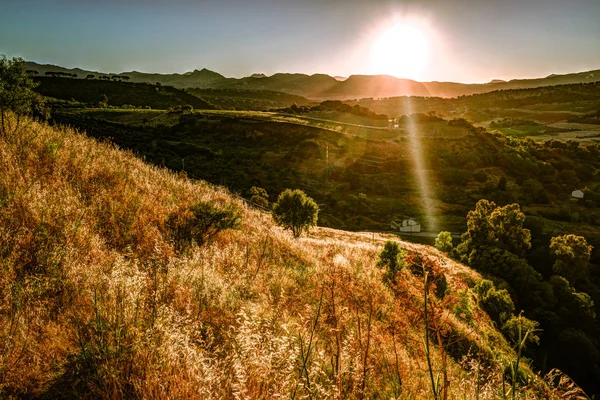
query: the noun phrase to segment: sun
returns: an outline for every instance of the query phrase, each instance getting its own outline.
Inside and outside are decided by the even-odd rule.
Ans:
[[[427,65],[429,53],[429,41],[423,31],[412,25],[399,23],[382,32],[373,44],[371,57],[372,69],[373,73],[378,74],[386,74],[402,78],[406,78],[417,79]]]

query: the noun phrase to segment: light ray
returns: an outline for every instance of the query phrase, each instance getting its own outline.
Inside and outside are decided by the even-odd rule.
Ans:
[[[409,133],[410,153],[412,161],[414,177],[418,186],[418,190],[421,197],[421,203],[423,212],[425,216],[425,225],[428,232],[438,233],[438,226],[436,218],[434,214],[434,207],[429,173],[424,161],[424,155],[422,147],[422,139],[412,116],[409,120],[407,128]],[[406,96],[408,115],[413,116],[412,98]]]

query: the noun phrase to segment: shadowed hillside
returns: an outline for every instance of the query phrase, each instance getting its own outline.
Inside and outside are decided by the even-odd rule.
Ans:
[[[197,97],[175,88],[143,83],[118,82],[92,79],[80,79],[44,77],[35,79],[39,84],[35,90],[42,95],[53,98],[68,101],[72,100],[97,107],[105,98],[107,106],[117,106],[130,105],[136,107],[142,107],[146,106],[155,109],[166,109],[179,106],[188,105],[198,109],[216,109],[213,105]]]
[[[188,89],[187,92],[201,98],[222,109],[237,110],[265,111],[270,109],[288,107],[294,104],[301,106],[310,104],[309,100],[303,97],[282,92],[262,90],[230,89]]]
[[[384,241],[393,237],[319,229],[299,241],[273,224],[270,215],[252,209],[221,189],[146,164],[126,152],[66,129],[28,121],[24,129],[0,138],[0,344],[0,397],[11,398],[237,398],[425,398],[430,396],[433,376],[440,377],[445,398],[501,398],[505,369],[517,356],[480,307],[472,286],[482,279],[478,274],[428,247],[398,243],[405,251],[399,272],[392,278],[376,265]],[[560,398],[560,390],[552,391],[521,362],[517,388],[523,398]],[[218,215],[236,219],[225,231],[219,223],[201,225],[201,217]],[[422,274],[425,269],[433,277],[426,297]],[[430,347],[423,346],[427,326]]]

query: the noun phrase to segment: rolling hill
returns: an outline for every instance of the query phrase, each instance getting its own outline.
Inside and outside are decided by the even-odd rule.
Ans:
[[[83,106],[80,103],[96,106],[106,96],[108,106],[119,106],[130,105],[136,107],[149,107],[155,109],[168,109],[174,107],[188,105],[200,109],[216,109],[213,105],[182,90],[166,86],[161,86],[145,83],[120,82],[101,80],[43,77],[39,77],[34,79],[39,85],[34,89],[39,93],[44,96],[69,102],[74,101],[74,106]]]
[[[205,100],[221,109],[259,111],[265,111],[270,109],[285,108],[293,105],[304,106],[311,104],[311,101],[303,97],[279,91],[238,89],[204,89],[195,88],[186,90],[187,92]]]
[[[517,79],[506,82],[502,81],[494,81],[482,84],[468,84],[449,82],[419,82],[382,75],[376,76],[355,75],[343,80],[323,74],[302,74],[278,73],[271,76],[258,75],[238,79],[230,78],[206,69],[180,74],[155,74],[132,71],[119,74],[129,76],[132,82],[158,83],[184,88],[246,89],[280,91],[313,99],[355,99],[367,97],[418,96],[453,97],[489,92],[496,90],[530,88],[562,84],[586,83],[600,81],[600,70],[550,76],[536,79]],[[75,73],[81,78],[91,74],[98,75],[98,72],[82,70],[78,68],[70,69],[52,65],[43,65],[32,62],[26,62],[27,70],[37,71],[42,75],[49,71]],[[116,74],[100,74],[110,76]]]
[[[268,214],[251,208],[225,190],[147,164],[107,143],[99,143],[69,129],[28,121],[20,132],[0,137],[0,282],[1,396],[11,398],[176,398],[197,399],[299,397],[387,398],[398,397],[424,398],[430,395],[432,381],[426,365],[431,362],[431,373],[444,378],[441,388],[448,398],[497,398],[505,385],[505,368],[518,356],[484,311],[473,288],[482,276],[431,248],[402,242],[393,237],[320,229],[297,241],[275,224]],[[183,233],[197,225],[197,206],[214,216],[225,210],[238,218],[232,229],[215,231],[194,241]],[[550,387],[523,363],[519,371],[518,393],[530,399],[559,399],[567,391]],[[375,266],[384,241],[395,240],[406,254],[394,284],[385,283],[383,268]],[[435,278],[424,298],[422,266]],[[422,346],[427,325],[431,347]]]
[[[327,91],[321,93],[316,97],[324,99],[342,99],[372,97],[378,98],[384,97],[408,95],[415,96],[430,96],[431,94],[425,84],[411,80],[405,79],[400,79],[386,75],[378,75],[374,76],[364,75],[352,75],[345,80],[339,83]]]

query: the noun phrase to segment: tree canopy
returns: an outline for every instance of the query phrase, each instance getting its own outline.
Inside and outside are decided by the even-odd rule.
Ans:
[[[276,222],[287,230],[291,230],[293,234],[296,238],[301,236],[302,232],[308,232],[311,226],[315,226],[317,221],[319,208],[316,203],[301,190],[293,190],[287,189],[279,195],[278,199],[273,208],[274,212],[274,218]]]
[[[476,205],[475,209],[470,211],[467,215],[467,230],[463,235],[463,242],[470,246],[491,246],[503,249],[520,256],[531,247],[531,234],[529,230],[523,227],[525,216],[517,203],[507,205],[503,207],[499,207],[492,201],[482,199]]]
[[[34,105],[40,97],[32,90],[36,85],[27,71],[25,65],[24,60],[20,58],[7,59],[3,54],[0,58],[0,116],[1,120],[0,131],[4,136],[11,131],[15,131],[19,129],[20,116],[31,113]],[[17,117],[15,126],[9,126],[9,122],[7,116],[7,112],[14,112]]]
[[[551,253],[556,259],[553,268],[553,272],[566,278],[573,285],[576,281],[585,276],[591,253],[592,246],[589,246],[585,238],[571,234],[552,238],[550,244],[550,249]]]

